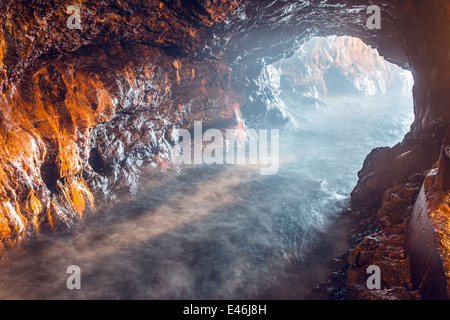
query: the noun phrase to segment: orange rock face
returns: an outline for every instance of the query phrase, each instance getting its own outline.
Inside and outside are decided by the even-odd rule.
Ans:
[[[137,142],[144,144],[150,139],[162,142],[171,127],[179,125],[188,126],[191,120],[201,118],[208,122],[232,120],[235,114],[236,97],[230,87],[231,69],[217,60],[195,60],[188,57],[200,53],[205,44],[207,28],[228,16],[237,5],[233,2],[208,3],[204,11],[194,10],[189,3],[151,1],[146,4],[119,2],[108,5],[86,2],[80,3],[82,30],[71,30],[65,25],[69,15],[65,10],[71,3],[63,0],[44,6],[28,2],[18,3],[8,2],[3,10],[0,37],[0,80],[2,88],[0,99],[1,116],[0,171],[0,241],[7,246],[13,245],[29,232],[39,231],[41,225],[52,226],[62,223],[70,223],[82,216],[84,212],[94,209],[98,192],[92,182],[100,179],[108,149],[100,144],[112,141],[96,137],[94,127],[116,120],[124,113],[127,118],[121,123],[128,125],[128,134],[134,138],[121,141],[125,152],[131,152]],[[155,161],[164,150],[157,144],[147,155]],[[156,136],[145,135],[143,131],[151,129]],[[91,159],[94,144],[97,158]],[[194,104],[194,112],[185,112]],[[133,124],[131,119],[145,124]],[[122,46],[122,39],[128,43]]]

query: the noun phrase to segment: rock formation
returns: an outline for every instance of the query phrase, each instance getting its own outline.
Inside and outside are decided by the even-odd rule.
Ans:
[[[63,225],[70,225],[103,201],[112,201],[120,193],[132,193],[138,184],[140,174],[145,170],[163,170],[170,166],[169,155],[172,128],[178,126],[190,128],[195,120],[218,126],[232,125],[241,114],[250,122],[266,111],[265,102],[249,98],[258,88],[258,76],[264,67],[282,57],[289,57],[309,36],[352,35],[377,48],[386,59],[412,71],[414,76],[414,107],[416,119],[404,141],[393,148],[376,149],[367,158],[359,175],[359,181],[352,195],[351,213],[361,219],[353,235],[354,247],[348,256],[347,285],[349,298],[448,298],[447,285],[438,293],[427,291],[427,279],[447,280],[438,268],[420,267],[414,245],[406,246],[406,238],[414,235],[414,221],[408,218],[418,210],[417,195],[430,196],[430,187],[440,191],[440,196],[429,214],[439,211],[440,223],[433,223],[429,236],[440,254],[432,262],[447,271],[448,257],[440,244],[446,243],[447,229],[444,222],[448,203],[448,144],[443,143],[450,119],[448,85],[450,81],[449,25],[450,5],[447,0],[297,1],[235,0],[157,1],[119,0],[73,2],[66,0],[45,1],[31,0],[6,0],[0,3],[0,159],[0,241],[3,248],[14,246],[30,234]],[[371,293],[364,288],[365,267],[372,264],[379,264],[383,275],[383,290]],[[367,29],[367,9],[369,3],[381,7],[382,24],[379,30]],[[79,5],[81,30],[69,28],[66,21],[74,14],[66,10],[71,5]],[[437,172],[434,179],[429,172],[435,165]]]

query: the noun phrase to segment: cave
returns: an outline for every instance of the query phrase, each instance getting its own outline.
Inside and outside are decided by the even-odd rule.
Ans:
[[[449,111],[450,55],[447,49],[450,7],[446,0],[424,1],[410,0],[378,1],[217,0],[173,1],[86,1],[79,5],[63,0],[47,2],[5,0],[0,7],[1,155],[0,179],[0,283],[11,289],[0,292],[1,299],[172,298],[279,298],[371,300],[398,299],[449,299],[450,250],[447,239],[449,232]],[[237,181],[254,179],[248,170],[235,166],[181,167],[174,159],[179,129],[195,134],[195,122],[202,121],[204,130],[233,128],[239,136],[248,128],[276,129],[290,127],[293,116],[278,103],[300,102],[311,112],[324,109],[328,105],[295,76],[303,69],[279,74],[278,89],[265,82],[273,71],[313,41],[328,39],[357,39],[389,63],[412,75],[411,126],[390,144],[372,146],[361,161],[347,201],[339,209],[328,238],[318,246],[328,253],[320,257],[323,279],[307,292],[291,293],[304,270],[293,265],[292,277],[279,280],[272,273],[282,267],[287,253],[300,256],[301,244],[290,240],[278,226],[288,227],[292,235],[305,235],[305,220],[296,215],[271,215],[271,209],[256,199],[251,210],[241,207],[233,192],[246,195],[249,189]],[[336,65],[322,75],[329,98],[345,93],[357,96],[362,93]],[[83,275],[84,290],[65,290],[65,276],[52,280],[73,264],[86,265],[93,256],[97,259]],[[286,184],[272,182],[272,193],[285,195],[282,212],[292,212],[296,197],[313,198],[315,194],[288,188],[295,176],[287,175]],[[375,265],[380,272],[379,289],[368,286],[368,272]],[[228,205],[241,211],[218,221],[215,214]],[[225,237],[219,229],[230,225],[234,218],[247,228],[238,228]],[[46,290],[31,290],[27,285],[37,280],[55,283]],[[198,237],[204,225],[210,226],[211,240],[203,242]],[[114,278],[115,290],[93,290]],[[180,267],[170,256],[184,253],[186,264]],[[139,281],[131,282],[116,276],[116,272],[134,275]],[[127,262],[141,252],[147,252],[131,269]],[[235,264],[228,259],[237,249],[243,258]],[[251,230],[270,230],[265,237],[255,236]],[[328,185],[306,182],[313,188],[326,189]],[[262,282],[248,270],[255,270],[266,279]],[[257,288],[257,296],[239,288]],[[253,242],[249,253],[238,250]],[[119,261],[118,270],[104,267]],[[274,245],[275,251],[268,253],[266,244]],[[259,191],[263,186],[256,183],[251,186]],[[335,244],[341,245],[339,254],[333,249]],[[158,272],[141,272],[147,267]],[[166,271],[177,270],[171,278]],[[385,120],[397,116],[387,113]],[[381,69],[372,64],[370,71]],[[195,239],[186,243],[184,236]],[[146,289],[153,285],[155,294]]]

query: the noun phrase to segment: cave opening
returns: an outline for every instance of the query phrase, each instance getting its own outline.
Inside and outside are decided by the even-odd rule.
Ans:
[[[326,37],[314,37],[302,44],[292,55],[265,66],[257,80],[257,89],[252,91],[243,108],[247,113],[250,122],[256,126],[278,127],[283,129],[282,152],[284,158],[298,157],[297,167],[305,169],[304,175],[317,179],[330,187],[333,192],[344,197],[348,196],[357,182],[357,173],[362,167],[365,158],[375,148],[392,147],[401,142],[409,131],[414,120],[413,97],[414,78],[411,72],[387,61],[373,48],[366,44],[359,38],[347,36],[330,36]]]
[[[387,62],[374,50],[355,37],[313,38],[304,44],[292,55],[264,67],[256,82],[257,89],[250,92],[243,108],[243,119],[259,128],[274,127],[281,129],[280,146],[280,171],[275,175],[263,177],[257,167],[231,165],[195,165],[183,168],[176,176],[153,175],[143,182],[133,200],[121,202],[86,220],[79,233],[41,243],[38,270],[47,270],[43,279],[48,280],[63,265],[79,264],[83,266],[83,292],[39,290],[39,294],[48,297],[64,298],[74,294],[84,298],[217,299],[303,299],[328,276],[330,259],[347,252],[346,224],[338,222],[339,215],[345,209],[365,157],[374,148],[394,145],[402,139],[414,119],[412,107],[412,78],[411,73]],[[15,274],[12,267],[10,272],[0,276],[12,279],[23,286],[27,292],[4,292],[6,296],[31,296],[30,279],[42,277],[40,273]],[[96,172],[104,173],[105,164],[97,149],[91,149],[89,163]],[[14,263],[23,266],[36,263],[37,257],[33,254]]]
[[[341,215],[348,207],[351,193],[358,180],[358,174],[367,156],[375,149],[390,148],[401,142],[409,131],[414,120],[413,95],[414,78],[411,72],[385,60],[377,50],[366,44],[359,38],[347,36],[312,37],[299,47],[294,54],[265,66],[256,81],[256,89],[251,90],[243,106],[244,116],[254,127],[276,127],[282,130],[280,146],[281,161],[279,174],[264,181],[271,187],[270,198],[275,211],[283,212],[284,219],[289,220],[282,228],[287,243],[292,240],[288,234],[293,234],[293,225],[302,236],[292,242],[304,248],[295,253],[302,257],[288,278],[271,293],[270,297],[291,299],[301,297],[320,283],[330,260],[348,249],[346,234],[352,223],[343,219]],[[275,195],[284,194],[278,200]],[[301,283],[305,288],[298,288]]]

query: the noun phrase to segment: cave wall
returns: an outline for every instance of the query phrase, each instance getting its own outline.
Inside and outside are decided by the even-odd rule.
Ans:
[[[415,203],[412,209],[408,224],[405,246],[410,260],[413,286],[420,294],[423,299],[446,300],[450,299],[450,244],[448,239],[450,223],[450,199],[449,195],[450,163],[450,129],[443,142],[439,159],[434,168],[429,171]]]
[[[174,126],[190,127],[195,119],[211,124],[232,124],[241,112],[250,123],[266,112],[265,102],[247,98],[258,89],[257,78],[265,65],[292,54],[298,46],[312,36],[329,35],[352,35],[377,48],[386,59],[412,71],[415,79],[414,104],[416,119],[404,141],[396,147],[375,149],[367,158],[359,175],[359,181],[352,195],[352,213],[361,218],[363,230],[355,236],[355,247],[359,246],[368,232],[384,232],[385,238],[398,236],[408,215],[400,215],[392,207],[410,208],[427,173],[438,159],[450,116],[448,104],[450,92],[447,87],[450,82],[450,31],[450,4],[447,0],[297,1],[228,0],[166,1],[80,1],[76,3],[67,0],[45,1],[5,0],[0,5],[0,111],[0,239],[3,246],[13,246],[28,234],[60,225],[69,225],[104,200],[114,199],[116,192],[133,193],[143,170],[162,170],[169,165],[170,132]],[[366,8],[370,3],[382,7],[382,26],[380,30],[366,29]],[[67,7],[74,4],[81,6],[82,30],[67,28]],[[363,276],[364,265],[350,259],[352,280]],[[398,265],[407,262],[402,250],[399,254]],[[389,273],[402,274],[409,268],[405,266]],[[364,247],[366,255],[377,250]],[[397,246],[404,238],[403,234],[396,240]],[[401,201],[391,195],[402,194]]]
[[[139,168],[146,165],[164,167],[170,142],[170,132],[175,125],[189,128],[194,119],[212,123],[233,119],[239,110],[239,102],[230,87],[231,69],[224,63],[207,55],[197,58],[205,48],[211,26],[221,21],[235,6],[233,1],[202,5],[192,1],[179,2],[140,1],[122,2],[80,2],[82,30],[68,29],[66,8],[73,3],[69,1],[7,1],[1,4],[0,32],[1,132],[0,239],[3,244],[10,246],[20,242],[21,238],[42,228],[71,224],[103,199],[113,197],[111,190],[131,191],[136,187],[140,172]]]

